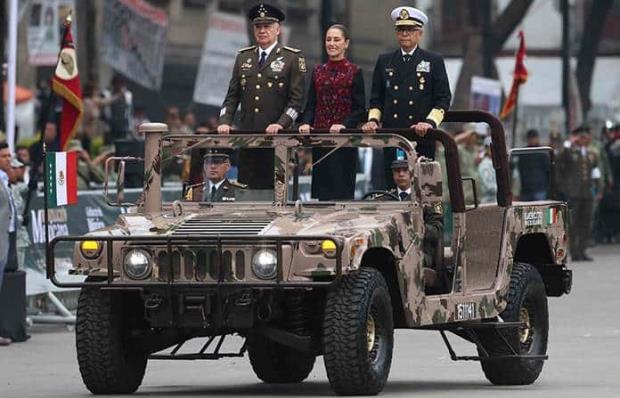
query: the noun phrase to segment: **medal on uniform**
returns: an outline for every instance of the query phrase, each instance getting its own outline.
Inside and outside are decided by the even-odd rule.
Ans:
[[[417,66],[416,68],[416,72],[430,72],[430,62],[426,61],[421,61]]]
[[[249,58],[242,64],[241,69],[251,69],[252,67],[252,58]]]
[[[300,71],[305,73],[306,71],[306,67],[305,58],[301,58],[300,56],[299,61],[299,69]]]
[[[280,57],[278,58],[270,64],[270,68],[271,68],[273,72],[278,73],[282,72],[284,68],[285,64],[284,60],[283,62],[283,57]]]

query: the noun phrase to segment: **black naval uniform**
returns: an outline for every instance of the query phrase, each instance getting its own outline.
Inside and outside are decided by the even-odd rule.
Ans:
[[[232,125],[238,105],[241,105],[240,113],[239,128],[243,130],[251,130],[263,133],[267,126],[274,123],[279,124],[288,129],[297,118],[303,103],[305,82],[306,64],[301,50],[281,46],[278,44],[271,52],[262,66],[259,66],[260,48],[253,46],[240,50],[236,59],[228,91],[220,113],[220,124]],[[239,161],[239,180],[247,184],[254,189],[273,189],[274,154],[272,149],[240,150]]]
[[[381,123],[383,128],[409,128],[413,123],[426,122],[437,128],[440,124],[450,106],[451,94],[443,57],[439,54],[424,50],[418,47],[406,62],[401,49],[386,54],[380,55],[375,66],[369,108],[369,121],[374,120]],[[435,141],[428,139],[418,140],[417,149],[418,154],[432,159],[435,155]],[[394,150],[386,150],[384,163],[388,188],[392,188],[390,164],[396,158]],[[414,129],[402,134],[410,139],[416,135]]]

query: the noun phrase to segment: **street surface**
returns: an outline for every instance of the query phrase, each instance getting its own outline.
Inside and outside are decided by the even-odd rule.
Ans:
[[[389,381],[381,397],[411,396],[426,397],[545,397],[620,397],[620,289],[620,246],[600,246],[590,251],[596,261],[592,263],[572,263],[571,267],[574,271],[574,288],[570,296],[549,299],[550,319],[549,359],[539,379],[533,386],[496,387],[486,381],[478,363],[451,361],[438,333],[418,331],[398,331],[396,335],[395,354]],[[260,383],[253,373],[247,358],[214,361],[150,361],[145,378],[137,395],[161,397],[236,396],[332,396],[321,357],[318,359],[314,369],[307,381],[299,385],[270,386]],[[24,397],[79,397],[90,396],[81,381],[75,356],[74,335],[65,328],[56,326],[36,326],[29,331],[32,337],[28,342],[0,348],[0,398]],[[459,342],[455,336],[450,336],[459,354],[475,353],[469,344]]]

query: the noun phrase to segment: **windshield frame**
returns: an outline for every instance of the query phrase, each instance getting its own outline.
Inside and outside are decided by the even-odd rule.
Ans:
[[[283,134],[271,135],[253,133],[233,134],[228,135],[206,134],[170,134],[163,137],[160,142],[159,150],[162,157],[162,164],[175,157],[190,154],[193,149],[203,149],[216,148],[234,150],[242,148],[274,148],[274,205],[285,205],[294,201],[288,199],[288,185],[293,175],[287,165],[294,149],[305,148],[398,148],[405,152],[412,178],[412,184],[416,181],[415,166],[417,159],[417,155],[415,151],[415,143],[400,135],[394,134],[361,134],[357,133],[331,134]],[[164,149],[169,149],[170,153],[169,157],[163,158]],[[334,203],[343,203],[348,201],[339,201]],[[327,204],[333,202],[318,202]],[[315,202],[303,202],[308,204]]]

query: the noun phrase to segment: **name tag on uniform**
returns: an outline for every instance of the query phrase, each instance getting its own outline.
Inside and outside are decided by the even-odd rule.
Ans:
[[[416,70],[416,72],[430,72],[430,62],[426,61],[422,61],[417,65]]]

